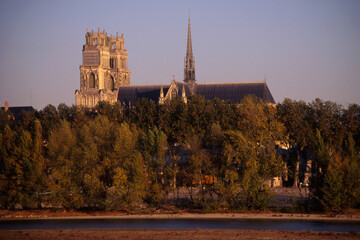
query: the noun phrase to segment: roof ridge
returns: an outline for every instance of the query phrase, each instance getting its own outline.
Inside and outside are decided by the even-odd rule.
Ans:
[[[156,86],[160,86],[158,87],[165,86],[170,86],[170,84],[151,84],[147,85],[143,84],[144,85],[131,85],[123,86],[119,86],[119,88],[128,87],[141,87]]]
[[[249,84],[254,83],[258,84],[261,83],[267,83],[263,81],[249,81],[247,82],[231,82],[215,83],[197,83],[197,85],[211,85],[216,84],[220,85],[233,84],[247,84],[251,83]]]

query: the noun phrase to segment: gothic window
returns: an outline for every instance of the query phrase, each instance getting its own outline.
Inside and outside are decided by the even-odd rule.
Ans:
[[[113,48],[115,51],[116,47],[116,43],[113,43]]]
[[[111,76],[110,83],[110,89],[113,90],[115,89],[114,78],[115,77]]]
[[[110,68],[116,68],[116,58],[111,58],[110,61]]]
[[[94,73],[92,73],[90,74],[89,83],[89,88],[95,88],[95,77]]]
[[[97,45],[98,43],[98,41],[96,37],[94,40],[94,45]]]

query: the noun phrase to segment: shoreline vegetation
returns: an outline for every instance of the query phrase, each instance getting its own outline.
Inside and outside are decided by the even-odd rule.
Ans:
[[[134,107],[116,103],[100,102],[93,110],[61,104],[57,107],[50,105],[39,111],[23,112],[15,118],[10,111],[0,110],[0,208],[5,212],[9,210],[21,210],[50,209],[54,212],[75,210],[79,213],[109,212],[144,213],[149,214],[154,208],[156,213],[192,213],[235,212],[239,213],[272,211],[277,215],[284,213],[317,214],[328,213],[335,216],[345,213],[351,209],[360,210],[360,106],[354,103],[344,107],[334,102],[317,99],[310,103],[287,99],[276,105],[269,104],[253,96],[245,97],[239,105],[217,99],[210,101],[201,96],[196,95],[189,97],[186,104],[178,97],[159,106],[149,99],[138,99]],[[280,185],[284,188],[275,188]]]

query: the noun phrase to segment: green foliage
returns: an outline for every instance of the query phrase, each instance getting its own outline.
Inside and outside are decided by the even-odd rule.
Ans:
[[[151,100],[149,100],[145,98],[137,99],[137,100],[135,104],[135,111],[131,111],[131,116],[132,122],[136,124],[139,128],[146,130],[152,128],[158,120],[157,119],[158,115],[157,114],[157,109],[155,103]]]
[[[320,202],[323,208],[327,211],[342,212],[343,210],[348,208],[348,200],[346,194],[344,194],[345,187],[344,184],[344,168],[347,163],[342,163],[339,155],[335,155],[331,160],[328,168],[326,173],[324,177],[324,182],[321,187],[321,191],[322,195],[320,199]]]
[[[39,206],[41,202],[41,192],[43,187],[45,187],[45,177],[44,173],[45,161],[43,157],[42,136],[42,130],[40,122],[37,120],[33,123],[35,127],[33,137],[29,131],[23,129],[19,129],[16,132],[11,130],[9,126],[5,127],[4,132],[0,135],[1,149],[1,180],[2,184],[0,185],[1,197],[1,201],[6,207],[13,208],[16,204],[20,204],[24,208],[34,208]]]
[[[299,160],[304,151],[312,151],[311,185],[311,203],[315,202],[327,211],[341,212],[352,207],[360,206],[360,156],[360,106],[353,104],[345,108],[335,103],[318,99],[310,103],[286,99],[275,107],[251,96],[244,98],[240,105],[216,99],[209,101],[200,96],[190,96],[186,105],[179,97],[160,105],[146,99],[139,99],[133,108],[117,103],[100,102],[95,109],[87,109],[61,104],[56,108],[50,104],[39,112],[22,112],[20,119],[15,119],[7,112],[0,110],[0,197],[1,207],[14,208],[20,204],[23,208],[35,208],[46,202],[55,207],[118,210],[133,209],[147,204],[158,207],[166,204],[171,188],[186,187],[190,193],[192,206],[208,211],[227,208],[262,209],[268,207],[272,196],[265,183],[275,177],[281,176],[284,168],[284,161],[278,153],[278,149],[288,145],[290,154],[287,164],[291,176],[297,181],[299,174]]]
[[[159,127],[166,135],[168,139],[169,144],[172,145],[177,143],[180,144],[184,143],[186,139],[189,134],[189,129],[187,125],[187,105],[183,102],[181,98],[175,98],[170,101],[164,103],[166,104],[160,106],[159,115]]]

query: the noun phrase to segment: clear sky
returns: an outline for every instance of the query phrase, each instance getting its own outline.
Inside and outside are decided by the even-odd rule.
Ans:
[[[46,0],[0,0],[0,105],[9,100],[10,106],[32,105],[39,110],[49,104],[57,105],[63,102],[70,105],[75,103],[75,90],[80,88],[80,76],[79,67],[82,62],[82,47],[85,41],[86,27],[97,32],[98,26],[109,34],[124,33],[125,47],[128,51],[128,66],[131,71],[131,84],[143,84],[170,83],[173,75],[177,81],[183,80],[183,71],[186,48],[188,9],[191,8],[191,22],[193,50],[195,56],[196,78],[199,83],[216,82],[263,81],[266,73],[266,80],[276,102],[281,102],[285,97],[310,102],[316,98],[338,102],[345,106],[350,103],[360,104],[360,0],[310,0],[298,1],[292,0],[200,1],[136,1],[101,1],[79,0],[58,1]]]

